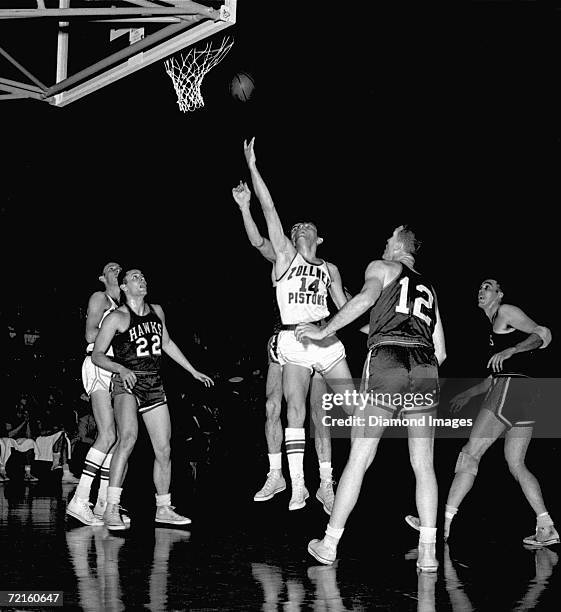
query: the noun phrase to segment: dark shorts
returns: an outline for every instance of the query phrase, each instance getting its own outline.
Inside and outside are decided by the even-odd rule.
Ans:
[[[535,425],[535,412],[539,399],[539,390],[538,381],[532,378],[508,376],[498,376],[493,379],[492,385],[486,395],[482,407],[492,412],[509,429],[513,427],[529,427]]]
[[[273,364],[282,365],[278,352],[278,332],[275,332],[270,338],[267,345],[268,365]]]
[[[112,378],[111,393],[113,400],[117,395],[126,394],[132,394],[136,400],[138,408],[138,412],[142,414],[147,412],[167,403],[162,381],[159,373],[151,373],[135,372],[137,379],[136,383],[132,391],[126,389],[119,375],[114,374]]]
[[[368,353],[363,374],[362,391],[367,392],[373,404],[392,413],[393,417],[400,413],[413,414],[434,411],[438,405],[439,393],[438,364],[432,348],[412,345],[410,346],[385,344],[374,348]]]

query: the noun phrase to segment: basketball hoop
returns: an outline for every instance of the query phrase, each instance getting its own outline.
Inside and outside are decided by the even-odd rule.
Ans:
[[[213,48],[211,42],[202,50],[192,48],[186,56],[181,55],[181,60],[171,58],[165,62],[165,70],[172,80],[177,97],[177,102],[182,112],[191,112],[204,106],[204,101],[200,89],[204,76],[223,59],[232,47],[234,40],[226,36],[218,48]]]

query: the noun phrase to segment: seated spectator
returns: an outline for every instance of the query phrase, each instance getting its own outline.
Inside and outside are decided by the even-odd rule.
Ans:
[[[65,427],[63,416],[63,409],[58,404],[61,400],[56,398],[54,393],[50,393],[47,399],[46,405],[39,423],[40,431],[36,439],[38,450],[37,460],[42,461],[46,461],[51,463],[51,470],[59,469],[63,469],[62,482],[76,484],[80,481],[74,477],[69,468],[69,462],[72,452],[70,439]]]
[[[0,450],[2,454],[0,461],[0,472],[4,480],[8,479],[5,470],[8,461],[13,450],[23,453],[25,458],[25,468],[24,481],[31,483],[37,482],[38,479],[31,474],[31,464],[34,457],[36,460],[40,452],[34,439],[34,431],[36,424],[30,417],[28,397],[22,393],[13,415],[7,415],[4,426],[8,436],[2,438],[2,444]]]

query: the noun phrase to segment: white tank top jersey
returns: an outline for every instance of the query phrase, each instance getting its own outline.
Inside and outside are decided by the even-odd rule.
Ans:
[[[311,263],[305,260],[301,254],[297,253],[285,273],[277,280],[276,289],[277,300],[279,307],[283,324],[293,324],[320,321],[330,315],[327,305],[328,290],[331,283],[328,267],[325,261],[320,264]]]
[[[106,296],[109,300],[111,305],[107,310],[105,310],[99,323],[97,328],[101,328],[102,323],[106,316],[119,307],[118,305],[113,299],[110,295],[106,294]],[[86,353],[89,354],[93,351],[94,343],[91,343],[87,345]],[[110,346],[106,353],[109,357],[114,355],[112,347]]]

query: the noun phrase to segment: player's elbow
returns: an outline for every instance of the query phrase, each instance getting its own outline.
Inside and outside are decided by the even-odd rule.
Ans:
[[[552,335],[550,330],[544,326],[536,326],[533,332],[542,340],[542,344],[538,347],[542,349],[547,347],[550,343],[552,339]]]

